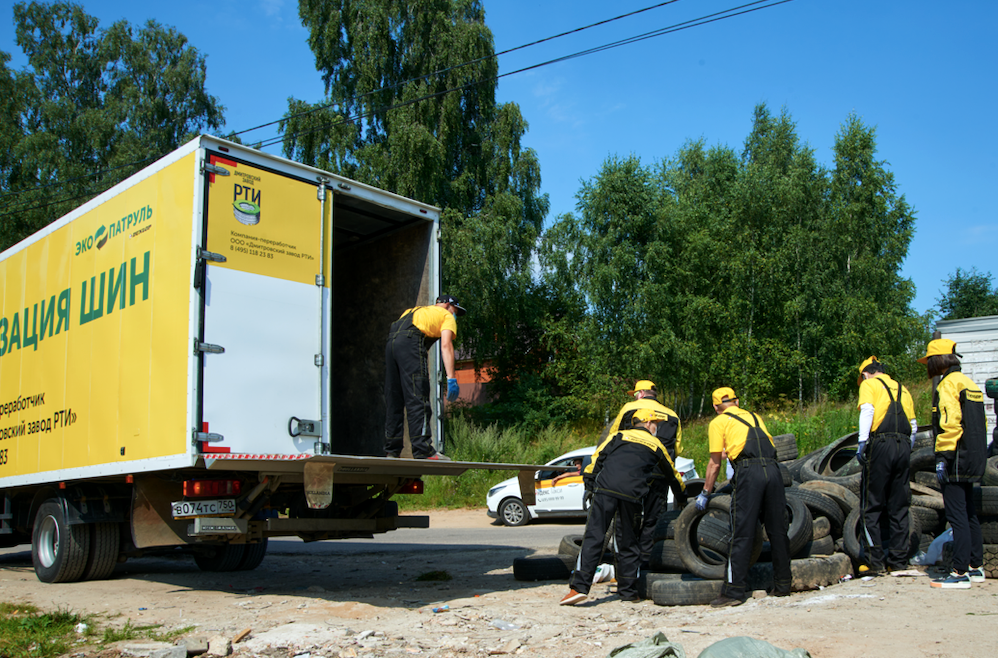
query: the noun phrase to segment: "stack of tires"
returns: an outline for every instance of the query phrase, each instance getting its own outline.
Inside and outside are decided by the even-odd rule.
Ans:
[[[795,437],[791,434],[773,436],[786,490],[794,592],[832,584],[854,571],[860,556],[861,511],[860,507],[861,469],[855,457],[859,434],[851,433],[808,455],[799,456]],[[721,482],[704,513],[697,510],[692,500],[703,486],[703,480],[692,480],[686,483],[690,502],[683,510],[670,510],[659,517],[648,571],[641,575],[641,595],[661,605],[695,605],[708,603],[719,594],[725,574],[730,533],[730,485]],[[931,428],[919,428],[911,458],[911,488],[909,558],[927,549],[932,540],[946,529],[943,501],[934,473],[935,461]],[[985,570],[990,578],[998,578],[998,457],[990,458],[982,485],[974,490],[985,543]],[[568,535],[562,540],[558,555],[514,560],[514,576],[520,580],[567,579],[573,569],[582,535]],[[767,589],[773,585],[768,540],[760,523],[756,534],[748,585],[750,589]],[[943,562],[948,559],[949,551],[943,551]]]

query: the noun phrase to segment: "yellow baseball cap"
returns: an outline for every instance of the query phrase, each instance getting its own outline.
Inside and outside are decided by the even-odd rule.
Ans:
[[[729,402],[738,399],[731,387],[721,387],[712,392],[712,401],[714,405],[719,405],[725,402]]]
[[[875,362],[879,362],[876,356],[870,356],[860,364],[859,369],[859,375],[857,381],[857,385],[861,384],[863,380],[862,375],[863,371],[870,365]]]
[[[925,356],[917,360],[919,363],[926,364],[929,357],[933,356],[951,354],[961,357],[956,351],[956,343],[949,339],[936,339],[929,342],[927,347],[927,351]]]
[[[648,380],[640,380],[636,382],[634,389],[627,392],[628,394],[632,396],[640,391],[651,391],[657,394],[657,389],[655,385],[652,381]]]
[[[632,423],[640,423],[650,421],[660,421],[669,419],[667,415],[655,409],[643,408],[635,410],[632,416]],[[648,389],[640,389],[644,391]]]

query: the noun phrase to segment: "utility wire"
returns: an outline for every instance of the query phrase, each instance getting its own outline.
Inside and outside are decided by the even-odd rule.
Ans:
[[[258,148],[265,148],[279,144],[289,139],[307,135],[339,125],[369,118],[379,113],[404,107],[451,93],[465,90],[484,83],[577,58],[653,38],[788,3],[794,0],[777,0],[768,4],[762,4],[770,0],[756,0],[756,1],[694,19],[567,55],[512,71],[437,92],[404,102],[381,107],[368,112],[326,123],[319,127],[289,135],[285,134],[259,142]],[[659,4],[586,26],[503,51],[495,55],[474,60],[387,87],[380,88],[356,97],[355,101],[371,94],[391,89],[435,75],[535,45],[673,3],[679,0],[670,0]],[[230,134],[234,136],[276,124],[288,119],[307,115],[332,106],[327,104],[265,124]],[[0,218],[13,214],[40,209],[90,195],[81,195],[37,206],[0,213]],[[147,158],[114,168],[115,169],[142,163],[154,158]],[[28,190],[11,193],[4,196],[9,196],[43,188]],[[44,186],[48,187],[71,182],[66,181]],[[87,175],[72,180],[87,178],[97,174]]]
[[[259,142],[260,149],[279,144],[289,139],[307,135],[333,127],[369,118],[379,113],[397,109],[454,92],[466,90],[484,83],[562,62],[660,36],[680,31],[788,3],[794,0],[779,0],[763,5],[770,0],[757,0],[726,10],[717,12],[631,37],[567,55],[485,79],[471,82],[400,103],[394,104],[326,123],[318,127],[288,135],[283,135]]]

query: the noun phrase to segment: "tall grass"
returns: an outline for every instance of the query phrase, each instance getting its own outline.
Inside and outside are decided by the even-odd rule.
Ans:
[[[522,427],[500,429],[494,425],[479,428],[459,414],[447,420],[446,455],[460,461],[527,464],[543,464],[570,450],[596,444],[603,428],[593,423],[582,422],[571,425],[551,425],[540,431],[530,431]],[[800,456],[814,451],[845,435],[857,431],[858,411],[855,400],[847,402],[819,402],[800,409],[790,403],[776,404],[758,410],[745,400],[745,407],[762,415],[772,435],[791,433],[795,435]],[[424,477],[424,495],[396,497],[402,510],[413,510],[435,508],[484,508],[487,491],[497,483],[515,475],[516,471],[494,471],[472,470],[458,477]],[[693,459],[698,473],[703,477],[709,456],[707,441],[708,426],[712,416],[685,421],[682,425],[682,456]],[[919,425],[928,425],[930,421],[931,387],[928,381],[906,383],[912,395]]]

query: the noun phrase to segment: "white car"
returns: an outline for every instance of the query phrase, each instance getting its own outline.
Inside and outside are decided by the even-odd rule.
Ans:
[[[581,473],[574,473],[554,481],[562,470],[540,470],[535,473],[535,492],[536,504],[529,506],[523,502],[517,477],[510,478],[491,488],[487,496],[488,517],[499,518],[506,526],[522,526],[532,519],[543,518],[586,517],[588,508],[584,505],[584,488]],[[569,452],[546,464],[550,466],[572,466],[581,457],[583,469],[591,463],[595,445]],[[691,459],[678,457],[675,465],[685,481],[698,477]],[[671,490],[668,495],[668,502],[673,503]]]

